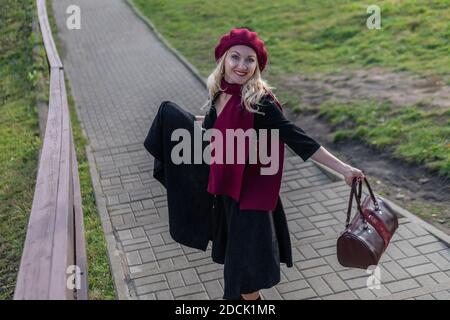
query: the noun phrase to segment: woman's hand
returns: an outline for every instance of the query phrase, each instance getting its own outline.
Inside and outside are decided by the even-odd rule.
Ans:
[[[358,182],[363,180],[365,177],[365,176],[362,171],[349,165],[348,164],[348,168],[343,172],[343,175],[347,184],[350,186],[352,185],[353,178],[356,177]]]

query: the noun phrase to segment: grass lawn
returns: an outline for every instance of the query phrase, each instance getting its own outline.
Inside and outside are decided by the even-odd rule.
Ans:
[[[39,150],[42,144],[39,134],[37,104],[48,102],[48,82],[49,78],[48,67],[40,33],[32,31],[32,20],[38,18],[34,0],[15,1],[11,0],[0,0],[0,31],[2,35],[0,39],[0,169],[0,300],[12,299],[33,199],[36,179]],[[70,112],[79,168],[85,227],[88,259],[89,293],[91,299],[114,299],[115,295],[102,228],[95,204],[95,200],[85,153],[86,142],[81,131],[70,94],[70,88],[66,82],[69,95]],[[33,48],[37,49],[33,60]],[[56,26],[52,23],[53,31]]]
[[[33,17],[34,5],[33,0],[23,1],[0,0],[1,11],[0,16],[0,79],[0,207],[0,300],[12,298],[26,232],[28,218],[31,207],[37,170],[37,161],[40,145],[38,118],[36,107],[36,93],[34,89],[38,75],[32,71],[45,73],[46,69],[41,67],[45,62],[42,56],[33,66],[32,55],[33,44],[35,40],[31,27]]]
[[[449,49],[450,31],[448,24],[450,17],[450,5],[448,1],[376,1],[381,10],[381,30],[369,30],[366,26],[368,3],[363,1],[330,0],[228,1],[175,0],[130,0],[152,21],[165,38],[195,65],[203,75],[207,75],[214,67],[213,50],[220,35],[229,31],[232,26],[248,26],[257,31],[265,42],[269,52],[270,73],[274,74],[323,72],[365,68],[376,65],[395,70],[406,70],[426,74],[448,74],[450,70],[450,53]]]
[[[377,1],[381,11],[381,30],[369,30],[366,26],[368,3],[363,1],[291,0],[269,1],[247,1],[153,0],[128,0],[150,19],[161,34],[206,77],[215,66],[213,50],[220,36],[235,26],[247,26],[257,31],[265,42],[269,53],[269,63],[265,77],[277,88],[278,77],[287,75],[338,72],[379,67],[392,71],[405,71],[415,74],[442,77],[450,85],[450,29],[447,24],[450,19],[450,3],[446,1]],[[334,138],[350,137],[384,149],[389,147],[394,156],[418,164],[423,164],[440,175],[450,177],[450,110],[444,108],[433,110],[422,110],[419,105],[392,108],[387,104],[374,101],[358,101],[350,104],[326,103],[312,110],[326,116],[337,128]],[[283,92],[275,91],[283,102],[291,106],[298,105],[298,92]]]

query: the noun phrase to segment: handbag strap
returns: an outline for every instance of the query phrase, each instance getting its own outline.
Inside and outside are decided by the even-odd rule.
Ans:
[[[356,177],[354,177],[352,181],[351,191],[350,193],[348,209],[347,210],[346,227],[347,229],[350,223],[352,204],[353,198],[353,194],[355,194],[355,198],[357,205],[358,210],[360,213],[366,228],[367,226],[367,222],[363,213],[363,211],[361,207],[362,185],[363,183],[360,181],[358,182]],[[366,177],[365,176],[364,180],[369,190],[370,195],[374,204],[375,210],[379,211],[379,207],[375,197],[372,190]],[[356,184],[358,184],[358,192],[356,189]]]
[[[369,191],[369,193],[374,204],[375,210],[378,211],[379,211],[379,206],[375,196],[369,183],[367,178],[364,178],[364,180],[366,184]],[[360,182],[359,185],[359,199],[361,199],[361,194],[362,184],[364,183]]]
[[[355,187],[356,179],[353,179],[352,181],[351,190],[350,192],[348,206],[347,211],[346,224],[346,228],[348,227],[350,222],[351,210],[353,198],[354,191]]]

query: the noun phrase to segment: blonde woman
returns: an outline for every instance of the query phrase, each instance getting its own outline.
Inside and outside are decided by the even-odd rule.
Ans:
[[[259,290],[272,287],[280,282],[280,263],[285,263],[287,267],[293,267],[289,230],[279,194],[284,162],[284,143],[305,161],[310,158],[342,174],[349,186],[355,176],[359,180],[364,178],[362,171],[340,161],[301,129],[285,118],[281,106],[271,91],[271,87],[262,79],[261,74],[267,63],[267,51],[257,33],[247,28],[235,28],[221,37],[215,49],[216,67],[209,77],[207,83],[209,98],[203,108],[207,108],[206,116],[195,116],[183,110],[175,104],[167,101],[162,104],[144,144],[149,152],[155,156],[154,176],[167,187],[170,231],[176,242],[206,251],[208,240],[212,241],[211,257],[214,262],[224,265],[224,299],[261,300]],[[201,121],[204,132],[212,129],[215,133],[209,141],[209,147],[215,151],[210,154],[213,160],[210,164],[176,166],[168,160],[171,146],[167,135],[177,128],[187,128],[193,135],[197,127],[192,125],[192,121]],[[235,145],[236,136],[226,134],[230,131],[234,133],[255,131],[258,142],[264,141],[270,161],[250,161],[251,143],[246,143],[242,149]],[[224,157],[230,154],[233,161],[218,160],[220,156]],[[264,169],[273,169],[274,162],[276,170],[264,175]],[[246,162],[237,160],[242,157]],[[270,131],[277,134],[265,134]],[[208,146],[206,142],[201,150]]]

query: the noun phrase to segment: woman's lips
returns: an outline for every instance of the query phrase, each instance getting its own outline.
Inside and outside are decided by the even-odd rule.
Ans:
[[[234,73],[241,77],[245,76],[247,73],[241,73],[237,71],[234,71]]]

